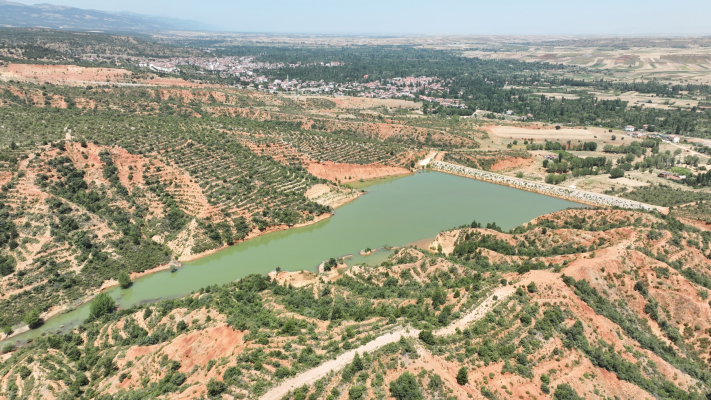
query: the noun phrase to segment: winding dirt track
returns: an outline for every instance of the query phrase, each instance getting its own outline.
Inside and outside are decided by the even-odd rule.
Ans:
[[[330,360],[283,382],[262,396],[259,400],[280,400],[291,390],[305,385],[309,385],[333,371],[345,368],[352,360],[356,352],[361,354],[365,352],[372,352],[390,343],[397,342],[402,337],[417,337],[420,331],[415,329],[407,329],[403,328],[396,331],[385,334],[366,344],[341,355],[334,360]],[[460,319],[445,327],[433,332],[437,336],[454,334],[457,328],[462,329],[470,323],[480,319],[491,309],[497,301],[494,297],[500,300],[506,298],[514,292],[513,286],[506,286],[498,289],[480,305]]]

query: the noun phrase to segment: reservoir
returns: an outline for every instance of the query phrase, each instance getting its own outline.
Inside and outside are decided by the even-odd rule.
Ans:
[[[321,262],[332,257],[336,258],[351,254],[356,256],[348,260],[349,264],[359,263],[378,264],[388,255],[385,250],[366,257],[358,255],[359,251],[369,247],[373,249],[389,246],[403,246],[423,239],[434,238],[439,232],[476,221],[485,224],[493,221],[505,231],[544,214],[582,205],[572,202],[498,185],[438,172],[419,172],[410,176],[376,180],[352,185],[369,192],[356,200],[337,209],[334,216],[312,225],[267,234],[233,246],[195,261],[186,263],[176,272],[162,271],[137,279],[129,289],[111,288],[107,292],[124,308],[143,303],[184,296],[205,286],[231,282],[252,273],[265,274],[279,267],[285,271],[309,270],[314,271]],[[89,305],[85,304],[70,312],[52,318],[39,328],[8,340],[21,342],[44,331],[52,331],[75,326],[89,315]]]

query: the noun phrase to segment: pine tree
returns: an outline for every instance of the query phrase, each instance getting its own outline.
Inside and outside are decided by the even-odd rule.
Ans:
[[[461,385],[466,385],[468,382],[468,371],[466,367],[461,367],[458,372],[456,378],[458,384]]]

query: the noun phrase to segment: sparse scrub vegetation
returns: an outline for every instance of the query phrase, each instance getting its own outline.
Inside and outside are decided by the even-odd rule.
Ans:
[[[692,338],[683,332],[673,340],[674,348],[652,334],[642,321],[645,315],[657,314],[653,321],[670,321],[649,284],[638,278],[628,286],[649,305],[641,315],[595,288],[589,282],[566,275],[577,267],[565,260],[565,275],[556,274],[549,260],[562,257],[568,260],[591,253],[593,247],[557,244],[555,239],[578,231],[609,240],[592,240],[596,252],[619,243],[610,233],[621,228],[674,232],[703,240],[695,230],[678,225],[669,216],[664,224],[655,215],[622,211],[610,214],[602,210],[571,210],[503,233],[494,223],[487,226],[501,238],[480,231],[481,225],[475,222],[460,229],[458,250],[451,254],[425,253],[409,248],[399,250],[382,266],[350,268],[332,282],[323,282],[315,275],[308,285],[298,288],[288,284],[288,276],[275,279],[253,274],[229,285],[206,287],[188,297],[118,311],[108,296],[98,295],[92,307],[92,318],[70,333],[42,337],[16,351],[0,368],[13,368],[26,365],[23,360],[40,349],[59,349],[53,365],[61,360],[65,373],[74,380],[98,383],[113,376],[136,383],[141,381],[119,355],[160,344],[169,348],[191,336],[219,334],[226,338],[242,338],[245,346],[210,361],[204,369],[184,370],[180,358],[160,353],[141,362],[142,367],[162,371],[129,391],[136,396],[154,396],[184,391],[201,381],[210,396],[225,394],[258,397],[284,381],[371,341],[403,324],[421,330],[417,337],[401,338],[369,353],[358,351],[345,368],[319,378],[315,383],[292,390],[289,398],[344,396],[362,398],[367,393],[398,398],[432,398],[471,384],[487,398],[498,398],[517,389],[506,384],[513,376],[535,381],[538,393],[564,399],[580,398],[579,379],[601,379],[597,367],[609,371],[638,390],[665,398],[699,399],[698,392],[686,389],[669,377],[662,377],[652,361],[635,364],[619,354],[616,345],[596,335],[592,322],[582,322],[571,300],[576,296],[620,330],[614,337],[629,338],[624,351],[638,358],[644,351],[703,384],[709,379],[704,360],[683,354],[698,354]],[[500,298],[489,311],[448,335],[436,336],[432,332],[451,323],[478,306],[494,287],[513,291],[510,296]],[[443,370],[429,370],[434,355],[456,366],[455,372],[442,379]],[[64,376],[41,364],[38,373],[61,382]],[[67,393],[84,393],[84,385],[62,386]],[[674,269],[653,271],[661,280],[670,279]],[[479,368],[493,367],[492,373],[481,376]],[[217,378],[205,378],[209,370],[216,370]],[[482,250],[498,255],[494,262]],[[515,236],[514,246],[503,239]],[[620,282],[611,275],[605,283]],[[183,351],[198,351],[191,345]],[[505,277],[508,286],[498,285]]]

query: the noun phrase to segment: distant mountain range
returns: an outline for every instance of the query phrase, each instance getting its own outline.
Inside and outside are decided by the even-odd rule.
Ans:
[[[27,5],[8,1],[0,0],[0,27],[39,27],[55,29],[72,30],[129,31],[161,31],[170,30],[197,31],[216,30],[216,28],[202,22],[144,15],[127,12],[117,13],[46,4]]]

